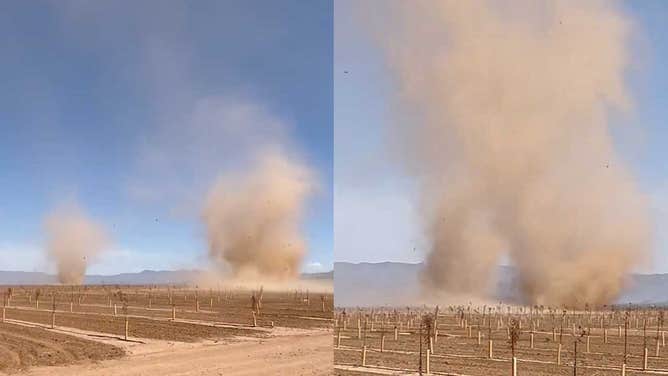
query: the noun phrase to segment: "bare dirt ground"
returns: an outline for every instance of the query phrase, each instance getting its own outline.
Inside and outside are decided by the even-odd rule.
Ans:
[[[123,375],[127,376],[142,375],[267,375],[331,375],[333,365],[331,339],[331,331],[318,331],[304,335],[287,335],[263,339],[253,339],[214,344],[210,342],[176,344],[163,341],[152,341],[127,350],[131,354],[121,359],[104,361],[93,364],[74,365],[65,367],[37,367],[21,374],[35,376],[76,375],[88,376]]]
[[[209,323],[196,324],[183,322],[174,322],[166,320],[158,320],[136,317],[130,317],[129,322],[129,334],[131,338],[146,338],[188,342],[195,342],[201,339],[217,339],[235,336],[267,336],[268,331],[256,328],[217,327]],[[116,316],[87,315],[79,313],[68,313],[58,312],[56,316],[56,325],[61,326],[101,332],[120,336],[124,335],[125,323],[125,317]],[[47,311],[38,311],[12,308],[6,310],[6,318],[50,325],[51,321],[51,313]]]
[[[55,365],[91,360],[96,361],[107,359],[119,358],[125,354],[124,349],[108,344],[92,341],[63,334],[36,327],[29,327],[6,322],[0,324],[0,369],[9,372],[15,372],[32,366]]]
[[[13,286],[8,307],[30,310],[51,311],[53,307],[53,295],[55,295],[56,310],[61,312],[108,316],[129,314],[130,316],[171,319],[173,309],[178,319],[207,321],[248,327],[253,324],[250,296],[253,292],[249,290],[226,290],[179,288],[169,288],[162,286]],[[256,325],[262,327],[276,326],[302,328],[319,328],[331,325],[333,308],[332,294],[309,293],[305,291],[293,292],[267,292],[263,296],[261,313],[256,318]],[[9,287],[1,288],[5,295]]]
[[[473,314],[462,316],[470,325],[454,314],[440,314],[437,325],[439,334],[436,341],[432,335],[433,353],[430,357],[430,372],[439,375],[480,376],[507,375],[511,368],[511,348],[508,336],[508,324],[511,317],[523,321],[515,348],[519,375],[573,375],[576,341],[578,345],[577,366],[579,375],[619,375],[626,352],[626,374],[668,375],[668,354],[665,348],[663,315],[660,311],[647,309],[628,312],[610,312],[554,314],[505,314],[493,316],[492,320]],[[420,330],[419,315],[397,319],[391,314],[366,312],[349,314],[345,331],[341,324],[341,317],[334,331],[335,375],[416,375],[420,364],[420,346],[423,352],[422,363],[425,368],[425,353],[430,341],[425,329]],[[490,332],[493,343],[493,358],[488,357],[488,343]],[[561,357],[558,361],[559,332],[562,338]],[[365,364],[362,363],[363,346],[367,347]],[[643,358],[647,347],[647,361],[645,366]],[[628,326],[626,339],[624,334],[624,326]],[[395,341],[395,325],[398,335]]]
[[[248,290],[203,290],[160,286],[92,286],[74,287],[52,286],[5,288],[3,296],[3,321],[0,325],[0,374],[59,375],[255,375],[266,373],[273,375],[328,375],[332,373],[333,359],[331,340],[333,317],[332,294],[310,294],[304,291],[284,292],[264,292],[261,307],[254,306],[250,298],[253,292]],[[127,341],[125,337],[126,320],[128,328]]]

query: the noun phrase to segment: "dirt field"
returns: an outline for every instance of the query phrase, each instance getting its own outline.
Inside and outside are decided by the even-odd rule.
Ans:
[[[235,336],[248,336],[263,337],[268,336],[269,331],[261,329],[229,327],[217,327],[210,324],[194,324],[183,322],[174,322],[166,320],[161,320],[132,317],[128,319],[129,338],[146,338],[188,342],[194,342],[204,339],[220,339]],[[124,336],[125,326],[125,317],[116,316],[89,315],[78,313],[69,313],[57,312],[56,317],[56,325],[61,326],[112,334],[119,336]],[[51,321],[51,313],[46,311],[39,311],[20,309],[6,309],[6,318],[50,325]]]
[[[252,340],[214,344],[209,343],[183,344],[179,346],[170,346],[165,343],[155,342],[145,345],[147,349],[137,349],[139,353],[129,355],[123,359],[106,361],[94,364],[77,365],[66,367],[40,367],[30,369],[25,375],[43,376],[68,375],[114,376],[119,375],[129,376],[150,375],[260,375],[332,375],[332,361],[331,332],[321,331],[317,334],[280,336],[261,340]]]
[[[124,356],[124,350],[115,346],[70,336],[40,328],[28,327],[6,322],[0,324],[0,370],[11,372],[26,369],[31,366],[56,365],[72,363],[89,360],[96,361],[118,358]]]
[[[577,358],[578,375],[620,375],[626,349],[626,374],[668,374],[668,351],[665,347],[663,323],[657,332],[658,311],[639,311],[629,314],[626,324],[623,313],[570,313],[566,315],[534,314],[499,315],[486,318],[453,314],[440,314],[437,323],[438,335],[427,335],[428,329],[419,325],[421,321],[418,314],[402,315],[397,319],[386,313],[374,313],[371,320],[371,312],[348,313],[346,328],[343,328],[343,319],[340,314],[334,336],[335,353],[334,360],[337,375],[381,374],[394,375],[417,374],[420,362],[420,344],[422,343],[422,368],[426,371],[426,354],[429,342],[433,343],[433,352],[430,356],[430,370],[432,374],[473,375],[507,375],[511,369],[511,346],[508,338],[510,317],[523,321],[515,347],[518,374],[531,375],[573,375],[575,341],[578,347]],[[493,355],[489,358],[489,335],[491,331]],[[646,369],[644,363],[644,347],[648,349]],[[367,349],[363,367],[362,354],[365,344]],[[561,358],[558,350],[561,332]],[[624,340],[624,325],[629,325]],[[656,357],[657,337],[659,353]],[[397,339],[395,339],[395,325],[397,329]],[[360,323],[359,332],[357,328],[358,318]],[[533,348],[530,342],[533,334]]]
[[[157,367],[155,374],[203,375],[234,374],[256,374],[258,369],[276,369],[270,374],[301,375],[331,374],[332,364],[331,330],[333,310],[331,294],[313,295],[303,291],[284,293],[263,292],[259,308],[250,298],[253,292],[244,290],[217,291],[151,286],[87,286],[80,288],[35,286],[4,289],[3,309],[4,319],[0,327],[0,372],[13,373],[29,369],[30,374],[60,375],[65,374],[154,374],[152,367]],[[258,363],[258,368],[248,367],[254,362]],[[65,367],[39,367],[58,365]],[[128,329],[125,341],[126,320]]]
[[[164,286],[99,286],[65,287],[42,286],[18,287],[14,285],[8,307],[13,308],[37,309],[50,312],[53,308],[52,294],[55,294],[56,311],[97,314],[109,316],[127,314],[131,316],[171,319],[173,310],[177,319],[198,320],[244,326],[253,326],[251,300],[252,290],[224,290],[181,288],[168,288]],[[256,325],[262,327],[276,326],[302,328],[318,328],[331,326],[333,306],[332,294],[317,294],[304,291],[297,291],[289,293],[264,292],[260,313],[256,318]],[[0,291],[8,291],[6,287]]]

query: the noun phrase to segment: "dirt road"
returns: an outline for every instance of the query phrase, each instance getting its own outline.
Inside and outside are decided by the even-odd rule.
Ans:
[[[187,376],[192,375],[219,375],[230,376],[253,375],[318,375],[332,375],[333,357],[331,332],[321,331],[315,334],[282,336],[263,339],[250,339],[238,342],[222,344],[181,344],[177,346],[161,346],[148,349],[139,349],[125,358],[105,361],[93,364],[84,364],[61,367],[41,367],[33,368],[20,375],[41,376],[68,375],[94,376],[121,375],[125,376],[156,375],[164,376],[171,375]]]

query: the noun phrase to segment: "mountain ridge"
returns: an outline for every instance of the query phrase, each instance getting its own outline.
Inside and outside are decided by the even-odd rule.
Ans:
[[[362,262],[358,263],[344,262],[334,262],[334,277],[335,305],[339,307],[409,305],[421,305],[428,302],[423,296],[419,276],[424,263],[388,262]],[[668,305],[668,273],[659,273],[647,274],[631,273],[629,277],[629,282],[615,303],[652,304]],[[490,283],[491,299],[506,301],[520,301],[521,295],[518,286],[518,277],[516,269],[512,266],[502,265],[497,267],[495,280]]]
[[[195,269],[182,269],[178,270],[143,270],[140,272],[130,272],[107,275],[100,275],[96,274],[86,275],[83,283],[92,285],[101,284],[185,284],[190,283],[198,277],[204,271]],[[34,285],[59,284],[56,275],[43,272],[9,271],[0,271],[0,285]],[[308,280],[321,279],[333,279],[333,271],[321,273],[302,273],[299,278]]]

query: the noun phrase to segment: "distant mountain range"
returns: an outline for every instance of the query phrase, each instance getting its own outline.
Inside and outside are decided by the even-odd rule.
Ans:
[[[334,278],[335,305],[339,307],[409,305],[419,305],[428,303],[423,296],[419,277],[423,264],[416,264],[389,262],[377,263],[357,263],[337,262],[334,266],[335,280]],[[632,274],[630,278],[630,283],[617,302],[622,303],[647,304],[668,304],[668,274]],[[492,284],[493,300],[518,301],[519,293],[516,270],[508,266],[499,266],[497,273],[497,280]]]
[[[198,270],[153,271],[151,270],[146,270],[136,273],[124,273],[113,275],[85,275],[84,284],[117,284],[121,285],[132,284],[186,284],[195,280],[202,272]],[[0,285],[18,285],[41,284],[54,284],[58,283],[57,276],[40,272],[4,271],[0,271]],[[302,279],[310,280],[333,279],[333,272],[326,273],[305,273],[301,275]]]

